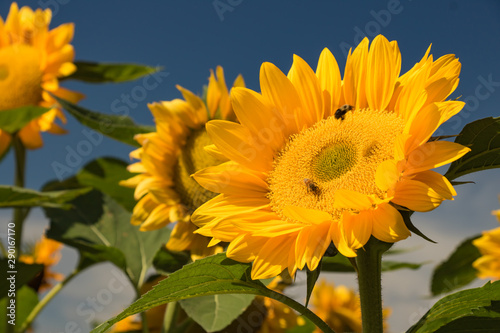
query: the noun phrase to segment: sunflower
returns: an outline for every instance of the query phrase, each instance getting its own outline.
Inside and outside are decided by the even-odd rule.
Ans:
[[[56,101],[50,93],[72,102],[78,102],[84,95],[66,89],[59,86],[58,79],[72,74],[76,69],[73,63],[74,55],[73,46],[69,44],[73,37],[74,27],[73,23],[67,23],[49,31],[49,26],[52,16],[50,9],[34,11],[26,6],[20,9],[14,1],[5,23],[0,16],[0,89],[2,93],[0,99],[0,112],[25,106],[37,105],[51,109],[40,117],[33,120],[19,131],[20,138],[26,148],[33,149],[40,148],[43,144],[40,132],[49,132],[55,134],[64,134],[65,130],[54,122],[58,119],[66,123],[65,116],[57,106]],[[0,155],[6,150],[11,140],[10,134],[0,130]]]
[[[360,300],[359,296],[353,290],[341,285],[337,287],[333,284],[326,283],[323,279],[314,288],[311,300],[314,312],[336,332],[362,332],[362,324]],[[388,307],[383,310],[384,321],[387,319],[391,312]],[[384,331],[387,327],[387,323],[384,322]],[[316,328],[315,332],[322,332]]]
[[[395,207],[425,212],[437,208],[444,199],[452,200],[456,193],[448,180],[440,174],[430,170],[458,159],[470,150],[456,143],[430,140],[432,134],[442,123],[461,110],[463,101],[444,101],[457,87],[461,65],[454,55],[446,55],[434,61],[429,48],[420,62],[400,77],[401,56],[397,43],[378,35],[370,45],[366,38],[348,55],[343,80],[334,57],[326,47],[321,53],[316,74],[302,58],[295,56],[287,76],[271,63],[263,63],[260,73],[261,94],[245,88],[234,88],[230,98],[239,123],[220,120],[210,121],[206,126],[209,135],[216,147],[214,151],[228,158],[227,162],[198,171],[193,177],[205,188],[220,194],[197,209],[192,216],[193,222],[201,228],[195,232],[213,239],[211,243],[230,242],[227,252],[228,257],[241,262],[253,262],[252,279],[260,279],[275,276],[287,268],[291,276],[306,265],[311,270],[315,269],[332,241],[343,255],[351,257],[373,236],[382,241],[392,243],[407,238],[410,234],[399,211]]]
[[[167,244],[167,248],[174,251],[190,250],[193,260],[222,251],[221,247],[207,248],[210,239],[193,233],[197,228],[190,220],[191,213],[203,203],[214,197],[213,193],[204,189],[191,178],[191,174],[203,168],[221,163],[223,158],[210,150],[212,143],[206,132],[205,125],[208,120],[215,119],[236,120],[229,99],[229,94],[226,84],[222,67],[218,66],[215,74],[211,70],[206,96],[206,104],[200,97],[177,85],[184,98],[150,104],[149,107],[156,121],[156,132],[141,134],[135,137],[142,147],[132,152],[130,157],[141,160],[129,166],[129,172],[141,173],[120,183],[123,186],[135,188],[135,199],[139,201],[134,208],[131,223],[140,226],[140,230],[146,231],[159,229],[172,222],[177,222]],[[242,76],[237,76],[233,87],[244,87],[244,82]]]
[[[477,247],[482,255],[481,257],[474,261],[473,266],[478,272],[478,278],[491,278],[495,280],[500,280],[500,227],[499,227],[492,230],[483,232],[481,237],[473,241],[473,245]],[[492,215],[495,215],[500,223],[500,209],[492,212]]]
[[[42,273],[33,280],[33,287],[38,291],[43,291],[51,287],[53,281],[60,281],[63,279],[63,275],[57,272],[53,272],[51,268],[57,264],[60,260],[61,256],[60,250],[63,244],[43,236],[35,245],[30,253],[22,254],[19,259],[22,262],[28,264],[40,264],[44,266]]]

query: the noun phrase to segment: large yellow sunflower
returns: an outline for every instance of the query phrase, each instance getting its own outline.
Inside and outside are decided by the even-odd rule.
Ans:
[[[121,185],[135,188],[135,197],[138,202],[133,211],[132,224],[141,226],[140,229],[144,231],[159,229],[172,222],[178,222],[174,228],[167,244],[168,249],[176,251],[190,250],[194,259],[222,251],[221,247],[207,248],[210,239],[193,233],[197,228],[190,220],[191,213],[203,203],[214,197],[214,193],[206,190],[200,186],[191,178],[191,174],[203,168],[221,163],[225,159],[210,150],[212,143],[205,129],[206,122],[211,119],[236,120],[229,99],[229,94],[225,81],[222,67],[218,66],[215,75],[211,70],[205,103],[202,99],[191,92],[179,86],[177,87],[185,98],[150,104],[149,107],[155,119],[157,132],[137,135],[136,139],[142,147],[132,152],[130,157],[141,160],[129,166],[129,171],[141,174],[120,183]],[[232,86],[243,87],[244,83],[242,76],[238,76]]]
[[[473,241],[473,244],[478,248],[482,255],[481,257],[474,261],[473,266],[478,272],[477,274],[479,278],[490,278],[496,280],[500,280],[500,227],[499,227],[489,231],[484,231],[481,237]],[[496,216],[500,223],[500,210],[496,210],[491,213]]]
[[[287,76],[271,63],[263,63],[260,73],[261,94],[245,88],[232,89],[231,100],[239,123],[217,120],[207,123],[207,130],[219,153],[227,157],[229,161],[197,172],[194,177],[203,187],[221,194],[200,207],[191,218],[200,227],[196,233],[213,238],[212,245],[218,241],[230,242],[227,257],[243,262],[253,262],[252,278],[259,279],[275,276],[287,268],[292,276],[306,265],[313,271],[332,241],[343,255],[353,257],[372,235],[380,240],[393,243],[408,237],[410,233],[394,204],[416,211],[430,211],[446,199],[452,200],[456,193],[447,179],[430,169],[449,163],[461,157],[471,149],[446,141],[429,141],[432,134],[442,123],[461,110],[463,101],[444,101],[456,88],[461,65],[454,55],[446,55],[434,61],[429,48],[420,62],[400,77],[401,56],[397,43],[378,35],[370,45],[366,38],[348,55],[343,81],[335,58],[327,48],[322,51],[316,73],[297,55]]]
[[[69,44],[73,37],[74,27],[73,23],[67,23],[49,31],[49,26],[51,19],[51,13],[50,9],[34,11],[26,6],[19,9],[18,5],[13,2],[5,23],[0,16],[0,92],[0,112],[25,106],[36,105],[52,109],[40,117],[32,121],[18,132],[24,145],[30,149],[40,148],[43,144],[40,131],[56,134],[62,134],[66,131],[54,122],[59,118],[63,123],[67,120],[62,112],[58,107],[55,100],[50,93],[75,103],[84,96],[59,86],[58,78],[67,76],[75,71],[73,46]],[[11,139],[9,134],[0,130],[0,155],[8,146]]]

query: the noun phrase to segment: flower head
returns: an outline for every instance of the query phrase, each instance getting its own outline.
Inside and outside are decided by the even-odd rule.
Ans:
[[[473,266],[478,272],[478,278],[491,278],[495,280],[500,280],[500,227],[499,227],[492,230],[483,232],[481,237],[474,240],[473,243],[479,250],[482,255],[481,257],[474,261]],[[500,223],[500,210],[496,210],[491,213],[496,216]]]
[[[397,42],[389,42],[384,36],[376,36],[370,47],[366,38],[349,54],[342,81],[337,61],[327,48],[321,54],[316,73],[297,55],[287,76],[271,63],[263,63],[260,74],[261,94],[245,88],[232,89],[231,100],[239,123],[217,120],[207,123],[207,130],[219,153],[230,161],[197,172],[194,177],[203,187],[221,194],[200,207],[193,215],[193,222],[200,227],[197,233],[213,238],[212,244],[219,241],[230,242],[227,252],[228,257],[243,262],[253,262],[252,277],[257,279],[275,276],[287,268],[292,276],[306,265],[313,271],[332,241],[342,254],[351,257],[373,236],[383,241],[393,243],[411,235],[395,205],[418,211],[428,211],[438,207],[444,199],[452,200],[456,193],[448,180],[430,169],[446,164],[461,157],[471,149],[446,141],[429,141],[432,134],[442,123],[461,110],[465,103],[458,101],[444,101],[456,88],[461,65],[454,55],[446,55],[434,61],[428,50],[420,62],[400,77],[401,57]]]
[[[212,70],[207,90],[206,102],[188,90],[177,86],[184,98],[150,104],[149,107],[155,119],[157,132],[137,135],[136,139],[142,147],[132,152],[130,157],[141,160],[129,166],[129,171],[141,173],[119,184],[125,186],[135,188],[135,197],[138,202],[133,211],[132,224],[139,225],[141,230],[145,231],[159,229],[172,222],[178,222],[174,228],[166,247],[175,251],[190,250],[194,260],[221,251],[221,247],[207,248],[210,239],[193,233],[197,228],[190,220],[191,213],[203,203],[214,197],[213,193],[201,187],[190,176],[200,169],[221,163],[223,157],[209,153],[211,143],[204,126],[209,119],[235,120],[235,116],[229,101],[229,94],[224,77],[223,68],[218,66],[215,75]],[[234,83],[235,87],[245,85],[242,77],[238,76]]]
[[[18,5],[14,2],[5,21],[0,17],[0,89],[2,93],[0,99],[0,112],[25,106],[37,105],[51,109],[40,117],[33,120],[18,132],[25,147],[32,149],[40,148],[43,144],[40,131],[56,134],[62,134],[66,132],[55,122],[58,118],[65,123],[65,117],[61,110],[56,106],[56,102],[50,93],[75,103],[82,98],[81,94],[73,92],[59,86],[58,78],[64,77],[73,73],[77,69],[73,63],[74,55],[73,46],[69,44],[73,37],[74,27],[72,23],[64,24],[54,29],[48,30],[52,15],[50,9],[38,9],[34,11],[26,6],[19,9]],[[7,148],[11,138],[9,134],[0,130],[0,154]]]
[[[42,236],[42,237],[35,245],[32,250],[32,253],[22,254],[20,257],[20,261],[28,264],[40,264],[44,266],[44,268],[39,279],[37,277],[36,289],[42,291],[49,288],[51,286],[52,280],[61,281],[64,275],[56,272],[53,272],[51,268],[57,264],[61,257],[60,251],[62,244],[54,240]]]
[[[311,300],[313,308],[312,310],[336,332],[362,332],[361,308],[359,296],[353,290],[341,285],[337,287],[322,280],[314,288]],[[384,308],[383,311],[384,321],[385,321],[390,314],[390,308]],[[318,328],[315,332],[322,332]],[[384,328],[388,325],[384,322]]]

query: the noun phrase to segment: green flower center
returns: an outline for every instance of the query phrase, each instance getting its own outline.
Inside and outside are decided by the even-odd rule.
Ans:
[[[322,150],[319,154],[314,157],[311,163],[312,173],[315,179],[325,182],[338,178],[350,170],[356,164],[357,158],[356,150],[352,145],[341,143],[337,143],[335,146],[327,147]]]
[[[212,143],[204,127],[194,131],[188,137],[185,145],[180,152],[175,168],[175,189],[180,196],[182,202],[191,213],[204,203],[218,194],[207,190],[198,184],[190,175],[204,168],[217,165],[221,163],[221,161],[210,155],[203,148]]]

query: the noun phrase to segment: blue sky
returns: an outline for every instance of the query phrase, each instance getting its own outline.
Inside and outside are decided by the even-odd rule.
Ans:
[[[293,54],[298,54],[315,68],[321,49],[329,47],[342,69],[348,47],[356,45],[364,34],[371,38],[380,33],[390,40],[397,40],[402,54],[402,66],[405,71],[421,58],[430,44],[435,58],[450,53],[456,54],[462,63],[461,81],[452,98],[460,96],[467,104],[463,111],[442,127],[445,134],[457,134],[467,122],[489,116],[499,116],[500,94],[500,1],[415,0],[387,1],[266,1],[262,0],[170,1],[117,1],[40,0],[36,1],[19,1],[20,5],[51,8],[55,11],[51,27],[68,22],[75,22],[76,30],[73,42],[78,60],[117,62],[134,62],[163,67],[157,88],[138,94],[142,81],[120,84],[91,85],[67,81],[64,86],[84,93],[88,97],[80,103],[87,108],[106,113],[117,112],[116,106],[126,106],[126,113],[139,123],[153,124],[152,117],[146,105],[150,102],[181,97],[174,85],[179,84],[199,94],[209,75],[209,69],[221,65],[225,68],[227,82],[232,82],[239,73],[243,74],[248,87],[259,91],[258,78],[259,68],[263,61],[272,62],[285,72],[290,68]],[[386,303],[395,310],[390,322],[395,333],[409,327],[407,318],[426,305],[417,305],[414,298],[426,296],[431,267],[443,259],[462,238],[498,226],[489,211],[500,208],[496,197],[500,192],[500,171],[494,170],[464,178],[475,180],[477,184],[458,187],[458,198],[429,214],[416,214],[417,227],[428,231],[441,244],[436,247],[414,236],[408,244],[422,246],[421,256],[435,261],[430,267],[417,272],[403,272],[404,281],[397,278],[397,273],[389,273]],[[55,177],[53,162],[65,163],[69,151],[75,151],[81,142],[88,139],[83,133],[84,128],[68,115],[67,129],[71,132],[63,137],[44,135],[45,147],[28,153],[27,186],[36,189]],[[43,313],[38,322],[39,332],[64,332],[64,322],[75,316],[72,305],[77,306],[85,294],[67,289]],[[105,138],[70,167],[75,172],[86,163],[100,156],[113,156],[126,160],[132,147]],[[28,223],[27,237],[37,238],[46,222],[41,212],[35,210]],[[13,184],[13,157],[11,152],[0,164],[0,184]],[[97,316],[103,320],[130,301],[125,294],[119,296]],[[87,273],[95,282],[88,290],[89,295],[108,279],[104,268],[97,267]],[[76,255],[70,250],[65,250],[61,271],[69,271]],[[424,286],[406,297],[402,289],[412,281],[425,281]],[[11,2],[0,0],[0,16],[6,16]],[[0,214],[2,220],[10,220],[10,211],[2,210]],[[355,286],[354,277],[332,277],[334,281],[346,279]],[[121,101],[124,95],[132,96],[132,102],[128,105]],[[81,318],[76,318],[85,332],[88,328]],[[392,292],[389,286],[401,286],[398,292]],[[417,250],[413,260],[421,261]],[[83,277],[73,283],[83,283]]]

